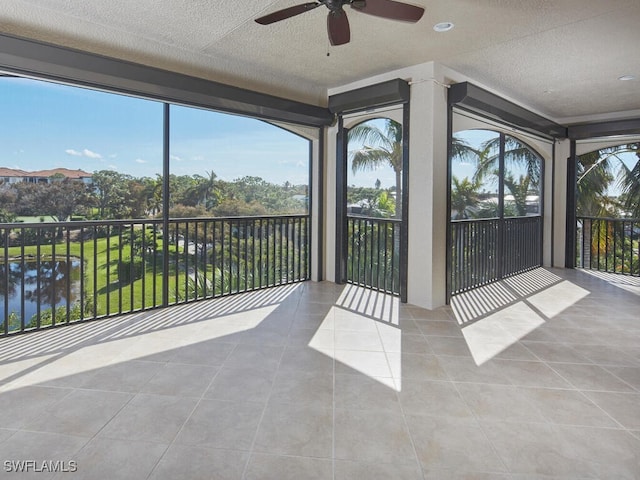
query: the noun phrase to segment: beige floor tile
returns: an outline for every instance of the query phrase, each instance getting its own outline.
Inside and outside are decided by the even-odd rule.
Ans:
[[[390,352],[412,353],[421,354],[431,354],[433,353],[427,341],[423,335],[419,334],[411,334],[403,332],[399,329],[393,326],[385,325],[378,325],[378,331],[385,351]]]
[[[592,363],[588,358],[581,354],[576,349],[564,344],[540,342],[532,342],[522,341],[523,345],[528,349],[539,359],[543,361],[550,362],[577,363]]]
[[[149,478],[153,480],[173,480],[177,479],[202,480],[241,480],[249,456],[247,452],[178,445],[172,445],[165,453]]]
[[[438,359],[440,363],[450,378],[455,381],[462,382],[496,384],[509,385],[511,382],[499,366],[489,361],[478,366],[472,358],[459,356],[446,356],[440,355]]]
[[[343,375],[337,374],[335,377],[335,407],[342,410],[387,411],[401,413],[400,404],[394,387],[389,387],[390,378],[379,378],[362,375]]]
[[[513,385],[555,388],[573,388],[570,384],[547,365],[541,362],[506,360],[497,359],[493,362],[509,380]]]
[[[335,330],[348,331],[369,332],[374,333],[377,331],[376,326],[376,321],[366,316],[339,309],[335,313],[335,324],[334,326]]]
[[[404,380],[408,379],[429,380],[447,380],[449,379],[438,356],[433,355],[401,354],[401,357],[389,357],[394,377]]]
[[[374,463],[366,463],[343,460],[335,460],[335,480],[351,480],[356,479],[379,480],[386,480],[390,479],[399,480],[423,480],[422,472],[417,461],[413,464],[396,464]]]
[[[402,416],[396,413],[377,411],[337,410],[335,421],[335,454],[337,459],[350,460],[371,463],[414,463],[416,458],[407,429]]]
[[[218,366],[222,365],[236,347],[234,343],[224,343],[217,341],[206,341],[180,347],[173,350],[173,354],[169,357],[168,361],[172,363],[183,364],[213,366]]]
[[[18,431],[14,429],[10,429],[0,428],[0,443],[4,442],[6,440],[16,433]]]
[[[263,369],[257,365],[244,367],[226,366],[221,367],[219,371],[204,394],[205,398],[221,400],[242,402],[246,401],[259,402],[266,402],[270,394],[274,378],[276,374],[276,370],[269,369]]]
[[[77,455],[77,471],[73,473],[73,479],[92,480],[126,480],[147,478],[156,464],[167,449],[167,445],[156,443],[137,442],[102,438],[93,438]],[[57,478],[64,479],[67,474],[60,474]]]
[[[326,408],[309,407],[302,405],[289,405],[286,409],[280,404],[269,404],[265,411],[257,434],[254,448],[255,452],[283,455],[305,456],[331,458],[332,454],[333,418],[332,409]]]
[[[334,387],[334,379],[332,374],[315,374],[302,371],[279,371],[276,376],[273,383],[271,394],[269,398],[269,402],[275,404],[299,404],[317,407],[332,408]],[[288,408],[283,405],[284,409]]]
[[[241,345],[237,345],[224,362],[224,366],[248,368],[254,368],[258,366],[261,369],[277,370],[285,347],[279,346]]]
[[[596,365],[574,364],[559,364],[555,363],[550,365],[555,371],[569,382],[576,388],[582,390],[605,391],[629,392],[634,390],[631,386],[605,370],[601,367]]]
[[[557,424],[617,428],[618,426],[615,421],[598,407],[581,392],[571,390],[535,388],[522,388],[528,401],[550,422]]]
[[[77,460],[77,456],[82,447],[89,442],[90,437],[72,436],[53,433],[22,431],[17,431],[6,443],[0,443],[0,450],[3,464],[2,471],[6,478],[52,478],[55,474],[48,472],[18,472],[18,463],[30,460],[37,462],[37,467],[43,471],[43,462],[63,462],[60,467],[73,468],[69,462]],[[17,470],[13,472],[8,471],[7,467]]]
[[[263,403],[247,402],[231,402],[205,399],[200,402],[175,439],[175,443],[183,445],[191,445],[212,448],[223,448],[239,450],[250,450],[264,407]]]
[[[140,389],[141,393],[190,397],[200,397],[208,387],[214,377],[218,372],[218,367],[213,367],[201,365],[167,364]]]
[[[374,377],[392,377],[387,358],[387,355],[383,352],[346,350],[335,350],[335,374],[347,374],[364,375]]]
[[[559,426],[539,423],[510,423],[493,422],[481,424],[497,454],[508,468],[511,473],[541,476],[545,475],[563,477],[577,476],[584,478],[590,471],[589,467],[577,459],[570,441],[564,437]]]
[[[332,461],[328,459],[288,456],[282,456],[259,454],[253,454],[248,465],[245,480],[333,480],[333,465]]]
[[[506,472],[506,468],[490,446],[484,433],[477,422],[471,418],[466,420],[425,416],[416,416],[408,415],[407,422],[419,460],[424,471],[441,470],[448,470],[456,472],[465,471],[473,471]]]
[[[91,437],[100,431],[106,423],[110,421],[131,399],[133,395],[127,393],[83,390],[75,390],[55,404],[42,411],[40,415],[27,423],[24,428],[29,430]]]
[[[353,331],[337,330],[335,333],[335,349],[345,350],[375,351],[380,352],[384,350],[380,336],[377,331],[373,332],[361,332]]]
[[[402,382],[401,388],[398,394],[402,408],[405,414],[414,415],[432,415],[445,417],[462,418],[468,418],[472,416],[472,413],[459,393],[455,385],[450,382],[424,381],[418,380],[406,380]]]
[[[120,363],[109,364],[96,370],[95,374],[84,383],[82,388],[88,389],[135,393],[139,392],[149,380],[155,376],[163,367],[163,364],[155,362],[131,361],[127,361]]]
[[[42,387],[33,386],[17,387],[0,387],[0,402],[3,406],[0,418],[0,427],[15,429],[21,428],[52,409],[59,401],[71,394],[73,390],[64,388]]]
[[[429,336],[461,337],[462,335],[461,327],[456,323],[449,320],[444,321],[428,320],[415,320],[422,334]]]
[[[633,387],[640,392],[640,367],[628,367],[612,366],[608,366],[604,368],[617,377]]]
[[[439,355],[455,355],[467,357],[471,357],[471,353],[469,345],[464,338],[437,336],[429,336],[427,339],[430,347],[434,354]]]
[[[280,364],[280,371],[302,371],[314,374],[332,374],[334,366],[334,360],[331,355],[323,352],[322,350],[309,347],[299,347],[287,346],[282,356],[282,360]]]
[[[454,471],[456,470],[429,470],[424,472],[424,480],[501,480],[512,480],[512,476],[506,473],[492,472]],[[558,476],[557,480],[561,480]],[[544,480],[539,478],[536,480]]]
[[[125,440],[129,440],[162,443],[168,444],[172,442],[176,435],[189,417],[197,403],[197,399],[162,395],[138,394],[125,406],[112,419],[98,434],[101,437]]]
[[[289,334],[286,340],[286,345],[294,347],[307,347],[315,349],[322,349],[333,350],[335,347],[334,331],[330,329],[293,329]]]
[[[585,471],[585,477],[613,479],[636,479],[640,470],[640,441],[628,432],[623,430],[562,426],[560,430],[562,436],[571,449],[571,454],[575,461],[581,465],[577,471]]]
[[[534,408],[528,399],[528,392],[520,387],[501,385],[473,384],[467,383],[457,385],[458,390],[477,418],[483,421],[528,422],[544,422],[544,417]]]
[[[628,429],[632,429],[636,430],[640,429],[640,393],[624,393],[602,392],[585,392],[585,395],[589,398],[605,411],[623,426]]]
[[[586,357],[594,363],[603,366],[621,366],[640,367],[640,360],[636,360],[633,356],[628,354],[622,349],[606,345],[583,345],[577,349],[580,354]]]

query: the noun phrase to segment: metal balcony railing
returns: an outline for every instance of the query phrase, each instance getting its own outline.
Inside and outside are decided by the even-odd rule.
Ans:
[[[621,219],[590,217],[577,217],[576,267],[633,276],[640,276],[640,219]]]
[[[456,294],[541,266],[542,262],[542,218],[537,216],[465,220],[451,221],[451,293]]]
[[[0,224],[0,336],[54,326],[238,293],[307,280],[310,275],[310,228],[308,215],[283,215],[285,216],[170,219],[166,231],[162,220],[135,220],[13,224]]]
[[[401,221],[397,219],[387,219],[353,216],[347,216],[348,233],[347,248],[347,282],[363,286],[387,293],[398,295],[400,291],[399,269],[400,265],[400,235]]]

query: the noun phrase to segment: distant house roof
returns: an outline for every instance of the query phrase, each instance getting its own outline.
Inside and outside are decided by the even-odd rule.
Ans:
[[[82,170],[81,169],[75,170],[64,168],[58,168],[46,170],[32,171],[30,172],[18,169],[13,169],[4,167],[0,167],[0,177],[27,177],[48,178],[57,175],[61,175],[67,178],[74,179],[91,178],[92,174]]]
[[[28,172],[21,170],[17,169],[13,169],[4,167],[0,167],[0,177],[23,177],[28,175]]]

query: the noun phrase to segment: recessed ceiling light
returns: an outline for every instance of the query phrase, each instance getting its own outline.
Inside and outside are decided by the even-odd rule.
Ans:
[[[451,22],[441,22],[433,26],[434,31],[439,32],[445,32],[451,30],[454,26],[455,25]]]
[[[633,75],[623,75],[619,77],[618,76],[618,80],[623,81],[629,81],[634,80],[637,78]]]

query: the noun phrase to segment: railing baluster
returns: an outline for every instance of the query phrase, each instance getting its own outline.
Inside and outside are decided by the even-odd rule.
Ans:
[[[67,324],[70,323],[71,305],[70,301],[71,299],[71,278],[70,278],[72,269],[71,267],[70,244],[70,237],[71,233],[69,225],[66,228],[66,270],[65,274],[66,288],[66,317],[65,321]]]
[[[36,240],[37,244],[36,249],[36,295],[37,300],[36,313],[37,317],[36,322],[36,328],[39,329],[41,328],[41,280],[40,276],[41,268],[41,237],[42,229],[37,229]]]
[[[51,302],[52,320],[52,326],[56,326],[56,304],[55,300],[57,297],[56,292],[55,271],[57,262],[56,255],[56,242],[57,230],[54,226],[52,236],[52,249],[51,272],[51,278],[52,298]]]
[[[25,247],[24,242],[21,242],[21,246],[20,275],[20,284],[21,296],[20,327],[20,331],[25,331],[25,285],[26,281],[25,276],[25,263],[24,259],[25,253]]]
[[[9,316],[9,272],[10,268],[9,259],[9,248],[10,228],[8,227],[4,227],[2,233],[4,252],[3,251],[4,260],[4,276],[3,280],[4,284],[4,311],[3,334],[6,335],[9,333],[9,325],[10,321]]]

